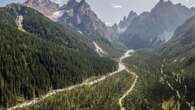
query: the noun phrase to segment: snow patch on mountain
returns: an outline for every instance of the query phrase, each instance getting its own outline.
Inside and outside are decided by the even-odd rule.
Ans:
[[[83,32],[79,30],[77,32],[83,35]]]
[[[175,32],[171,32],[165,31],[163,33],[157,36],[155,40],[154,41],[151,37],[150,42],[151,42],[153,47],[155,47],[159,45],[160,44],[165,43],[170,40],[174,33]]]
[[[122,33],[126,31],[127,29],[127,27],[120,28],[119,26],[118,31],[120,33]]]
[[[64,12],[64,10],[59,10],[55,12],[48,18],[50,18],[55,21],[56,21],[61,17],[63,16]]]
[[[68,3],[69,0],[51,0],[51,1],[56,3],[60,5],[60,6],[64,6],[63,5]]]
[[[172,38],[170,37],[172,37],[174,32],[172,32],[165,31],[157,37],[160,38],[162,40],[160,41],[166,42]]]
[[[18,26],[18,30],[25,32],[26,32],[23,27],[23,18],[24,20],[23,16],[19,15],[21,16],[17,16],[16,21],[16,25]]]
[[[93,43],[96,49],[96,51],[99,55],[100,56],[102,57],[103,55],[107,54],[95,41]]]

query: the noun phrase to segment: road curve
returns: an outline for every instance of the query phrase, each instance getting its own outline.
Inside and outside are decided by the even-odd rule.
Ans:
[[[126,71],[136,77],[135,78],[135,79],[133,83],[130,88],[131,89],[129,89],[125,92],[121,98],[119,98],[119,103],[118,101],[120,108],[120,110],[125,110],[125,108],[123,106],[122,102],[125,98],[125,97],[129,95],[129,93],[131,93],[134,89],[138,80],[138,75],[133,72],[131,72],[127,69],[125,69]]]
[[[131,52],[132,53],[135,51],[133,50],[130,50],[126,51],[124,55],[120,57],[119,63],[118,64],[118,68],[117,70],[113,72],[108,74],[108,75],[103,76],[100,78],[90,82],[86,82],[84,81],[83,83],[71,86],[63,89],[59,89],[51,91],[45,95],[41,97],[33,99],[33,100],[23,102],[23,103],[7,109],[8,110],[14,110],[19,108],[23,108],[26,107],[31,106],[38,103],[51,96],[53,96],[59,93],[66,91],[70,91],[70,90],[84,86],[90,86],[100,82],[112,76],[125,70],[126,71],[135,76],[136,76],[135,80],[131,87],[119,100],[119,104],[121,108],[121,110],[124,110],[124,108],[122,104],[122,100],[133,90],[136,84],[138,77],[135,73],[129,71],[127,67],[123,64],[122,60],[124,60],[126,58],[131,56]]]

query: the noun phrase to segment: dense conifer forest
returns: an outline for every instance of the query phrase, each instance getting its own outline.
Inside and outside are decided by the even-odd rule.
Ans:
[[[0,7],[0,110],[5,110],[5,109],[39,97],[40,99],[50,91],[70,87],[74,88],[58,92],[54,95],[50,95],[39,102],[26,107],[18,108],[18,110],[120,110],[121,105],[127,110],[195,110],[195,52],[195,16],[186,21],[185,23],[177,28],[171,39],[155,48],[146,48],[134,50],[128,54],[121,55],[124,51],[124,45],[120,45],[122,42],[111,42],[107,39],[97,34],[82,33],[65,24],[60,24],[49,19],[33,9],[17,4],[10,4],[5,7]],[[17,22],[18,15],[22,17],[22,26],[23,30],[19,29]],[[97,54],[99,45],[99,50],[104,50],[106,54],[101,56]],[[136,44],[142,45],[142,42],[132,42]],[[72,87],[82,83],[82,86]],[[119,100],[124,96],[120,105]],[[135,38],[134,41],[139,41],[139,38]],[[99,44],[94,46],[93,42]],[[165,2],[160,0],[160,4]],[[177,5],[179,8],[181,5]],[[86,84],[84,81],[88,81]]]
[[[88,43],[83,41],[80,35],[69,28],[61,26],[51,21],[36,11],[19,5],[12,4],[4,8],[0,8],[0,75],[0,107],[9,107],[21,102],[44,94],[50,90],[59,88],[63,88],[81,82],[85,79],[91,76],[96,76],[104,74],[114,70],[118,67],[115,62],[107,58],[103,58],[99,57]],[[17,29],[15,21],[17,15],[24,15],[24,28],[27,32],[23,32]]]
[[[55,110],[53,109],[62,110],[88,110],[119,110],[120,108],[118,102],[119,98],[123,95],[125,91],[129,89],[131,85],[134,80],[134,78],[132,75],[125,71],[122,72],[117,74],[93,86],[86,86],[75,89],[71,90],[73,91],[68,91],[61,93],[56,96],[53,96],[46,99],[42,101],[42,102],[31,107],[25,108],[20,110]]]

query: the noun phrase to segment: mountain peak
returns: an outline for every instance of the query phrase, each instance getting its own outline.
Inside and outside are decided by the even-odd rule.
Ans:
[[[75,0],[69,0],[67,4],[68,5],[72,5],[78,2]]]
[[[127,27],[126,31],[123,32],[121,38],[123,43],[127,45],[130,48],[137,48],[154,47],[160,45],[160,44],[165,42],[170,39],[172,35],[178,26],[179,26],[186,20],[190,17],[195,14],[195,10],[188,8],[184,6],[172,3],[170,0],[160,0],[154,8],[149,12],[144,12],[138,16],[132,21],[129,27]],[[142,42],[143,43],[138,43],[138,42]],[[128,23],[123,23],[126,24]]]
[[[166,7],[167,6],[174,5],[170,0],[166,1],[164,0],[160,0],[154,8]]]
[[[67,4],[65,4],[61,7],[59,8],[62,9],[70,9],[78,5],[79,3],[75,0],[68,0]]]
[[[165,1],[167,0],[160,0],[159,3],[173,3],[169,0]]]
[[[90,8],[89,4],[85,1],[87,0],[81,0],[81,2],[79,4],[80,7],[89,8]]]
[[[130,17],[134,16],[132,17],[137,16],[137,13],[133,11],[130,11],[129,15],[128,15],[127,19],[132,18]]]
[[[151,11],[151,13],[156,14],[160,14],[162,12],[166,12],[166,13],[170,11],[168,10],[171,10],[177,7],[176,6],[176,5],[171,2],[170,0],[166,1],[164,0],[160,0]]]
[[[123,19],[123,20],[120,21],[118,25],[119,30],[118,28],[119,33],[121,33],[125,31],[126,31],[127,27],[131,25],[131,23],[134,19],[134,18],[138,16],[136,12],[132,11],[130,11],[128,16],[126,18],[126,15]]]
[[[86,0],[81,0],[82,3],[86,2]]]
[[[46,4],[52,4],[59,5],[49,0],[27,0],[23,3],[26,4],[34,4],[38,5],[43,4],[41,5]]]
[[[57,3],[53,2],[50,0],[28,0],[24,2],[24,5],[28,7],[32,8],[42,13],[46,16],[47,16],[56,11],[59,7],[59,5]]]
[[[132,10],[128,13],[131,15],[132,14],[136,14],[136,12]]]

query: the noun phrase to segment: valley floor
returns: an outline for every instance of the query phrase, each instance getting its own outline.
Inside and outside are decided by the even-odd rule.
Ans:
[[[39,110],[46,109],[52,109],[53,106],[56,110],[56,108],[60,107],[59,109],[61,110],[60,108],[79,109],[80,110],[85,109],[89,110],[93,109],[94,110],[99,109],[100,106],[102,110],[103,110],[103,108],[106,110],[108,109],[117,110],[119,109],[124,110],[125,107],[123,106],[122,102],[127,95],[131,92],[132,92],[137,82],[138,76],[134,73],[129,71],[127,67],[124,65],[122,61],[128,57],[132,56],[130,55],[135,51],[131,50],[128,50],[121,58],[120,57],[118,70],[115,71],[105,76],[103,76],[92,81],[84,81],[83,83],[76,85],[71,86],[67,88],[63,89],[54,90],[45,95],[45,96],[28,101],[14,107],[8,109],[8,110],[23,109],[21,108],[31,107],[27,109],[41,109]],[[62,105],[57,107],[55,105]],[[118,74],[118,73],[122,73],[123,74]],[[130,87],[128,86],[131,85]]]
[[[98,83],[93,86],[85,86],[78,88],[73,89],[75,90],[70,91],[66,91],[56,95],[57,96],[52,96],[46,99],[40,103],[26,108],[20,109],[17,110],[21,110],[69,110],[120,110],[120,106],[118,103],[119,99],[131,86],[134,80],[134,78],[132,75],[125,71],[121,72],[119,73],[121,74],[116,74],[110,77],[105,80]]]

